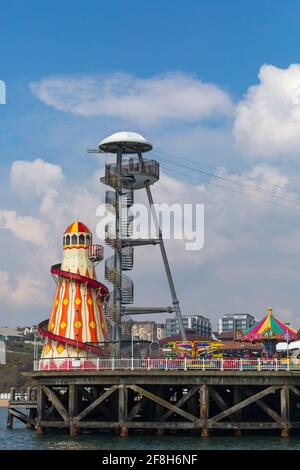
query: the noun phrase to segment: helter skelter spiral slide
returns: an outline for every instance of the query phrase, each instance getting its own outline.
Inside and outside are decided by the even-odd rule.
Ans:
[[[92,244],[92,234],[86,225],[78,221],[71,224],[64,233],[63,242],[63,263],[51,266],[51,272],[57,284],[56,292],[49,321],[43,321],[38,328],[39,333],[45,338],[40,364],[42,369],[51,370],[56,369],[72,367],[72,362],[76,359],[84,359],[90,362],[95,358],[104,356],[104,342],[107,338],[107,332],[103,308],[103,304],[108,298],[109,292],[106,286],[96,280],[95,264],[103,259],[103,246]]]

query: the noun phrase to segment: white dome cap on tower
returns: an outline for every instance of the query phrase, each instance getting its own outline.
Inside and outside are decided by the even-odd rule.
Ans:
[[[118,132],[111,135],[102,140],[99,144],[99,148],[102,152],[109,153],[117,153],[120,149],[124,154],[128,154],[142,152],[142,153],[150,150],[153,148],[152,144],[146,140],[143,136],[134,132],[125,131],[121,132]]]

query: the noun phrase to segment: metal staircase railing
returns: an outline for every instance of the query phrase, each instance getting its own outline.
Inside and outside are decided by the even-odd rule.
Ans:
[[[106,306],[106,316],[110,322],[111,323],[113,323],[115,321],[116,315],[116,307],[111,298]]]
[[[122,302],[124,305],[133,303],[133,292],[134,288],[132,280],[123,274],[121,276],[121,285],[118,285],[118,282],[116,274],[116,270],[114,264],[114,256],[110,256],[112,257],[107,258],[105,262],[105,279],[117,287],[121,288]],[[133,257],[128,261],[132,262]],[[129,270],[128,266],[126,270]]]
[[[117,280],[115,264],[115,257],[112,256],[105,260],[105,279],[115,286],[119,287],[121,290],[122,304],[127,305],[133,303],[133,298],[134,286],[132,280],[123,274],[120,277],[120,285],[117,285]],[[120,214],[121,235],[120,233],[122,239],[131,237],[133,232],[133,217],[128,215],[128,209],[133,205],[134,199],[134,192],[131,190],[122,190]],[[127,246],[122,248],[121,257],[121,271],[128,271],[133,268],[134,250],[133,246]],[[115,228],[115,221],[110,221],[105,228],[105,243],[114,249],[117,243]],[[107,190],[105,196],[105,202],[109,210],[113,213],[115,213],[116,205],[116,195],[115,191]],[[121,312],[117,312],[113,298],[107,306],[107,317],[112,324],[116,321],[116,317],[121,315]]]
[[[129,246],[128,247],[124,247],[122,250],[122,260],[121,262],[122,270],[127,271],[129,271],[133,269],[133,257],[134,251],[133,247]]]
[[[129,216],[125,218],[122,217],[121,224],[121,232],[120,237],[122,240],[127,239],[132,237],[133,233],[133,220],[134,220],[133,216]],[[105,227],[105,240],[106,244],[113,248],[115,248],[116,244],[116,237],[115,226],[114,222],[108,222]]]
[[[131,237],[133,233],[133,223],[134,217],[128,214],[128,208],[132,206],[134,201],[134,193],[132,190],[124,191],[124,192],[121,198],[121,233],[120,235],[122,239]],[[116,240],[115,223],[112,221],[106,224],[105,231],[105,239],[106,243],[114,249],[116,245]],[[111,212],[115,213],[115,204],[116,206],[115,192],[108,190],[105,196],[105,202],[108,208]]]
[[[129,158],[128,160],[122,162],[122,169],[121,182],[122,188],[130,189],[133,180],[135,176],[144,175],[148,175],[157,179],[159,179],[159,164],[154,160],[149,160],[144,158],[141,161],[133,158]],[[117,172],[117,165],[113,163],[105,164],[105,176],[100,178],[101,182],[111,187],[116,189],[119,185],[119,178]]]
[[[121,203],[123,207],[129,207],[133,205],[134,201],[134,192],[131,190],[124,190],[123,194],[121,198]],[[115,207],[116,202],[115,191],[107,190],[105,193],[105,204],[110,204],[110,205]]]
[[[130,215],[128,217],[128,215],[125,217],[121,217],[121,237],[122,239],[132,237],[133,233],[133,223],[134,217]]]

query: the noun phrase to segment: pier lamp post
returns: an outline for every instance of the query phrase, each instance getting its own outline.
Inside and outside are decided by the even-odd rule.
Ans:
[[[233,317],[233,339],[235,343],[236,340],[236,319],[237,318]]]
[[[291,324],[289,323],[285,323],[286,327],[287,327],[286,332],[286,334],[284,336],[286,340],[287,348],[286,346],[286,351],[287,363],[289,360],[289,352],[288,348],[289,344],[289,340],[290,336],[288,332],[288,326]]]
[[[33,350],[34,348],[33,352],[34,358],[34,362],[35,362],[37,357],[36,350],[36,332],[34,329],[34,346]]]

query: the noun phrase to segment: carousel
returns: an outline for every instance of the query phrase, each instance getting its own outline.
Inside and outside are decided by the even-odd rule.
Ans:
[[[267,316],[246,330],[242,332],[241,340],[246,342],[257,343],[262,343],[264,348],[262,353],[262,357],[271,358],[276,356],[276,346],[279,341],[293,341],[298,338],[297,331],[290,327],[290,326],[275,318],[272,312],[272,308],[268,308]]]

